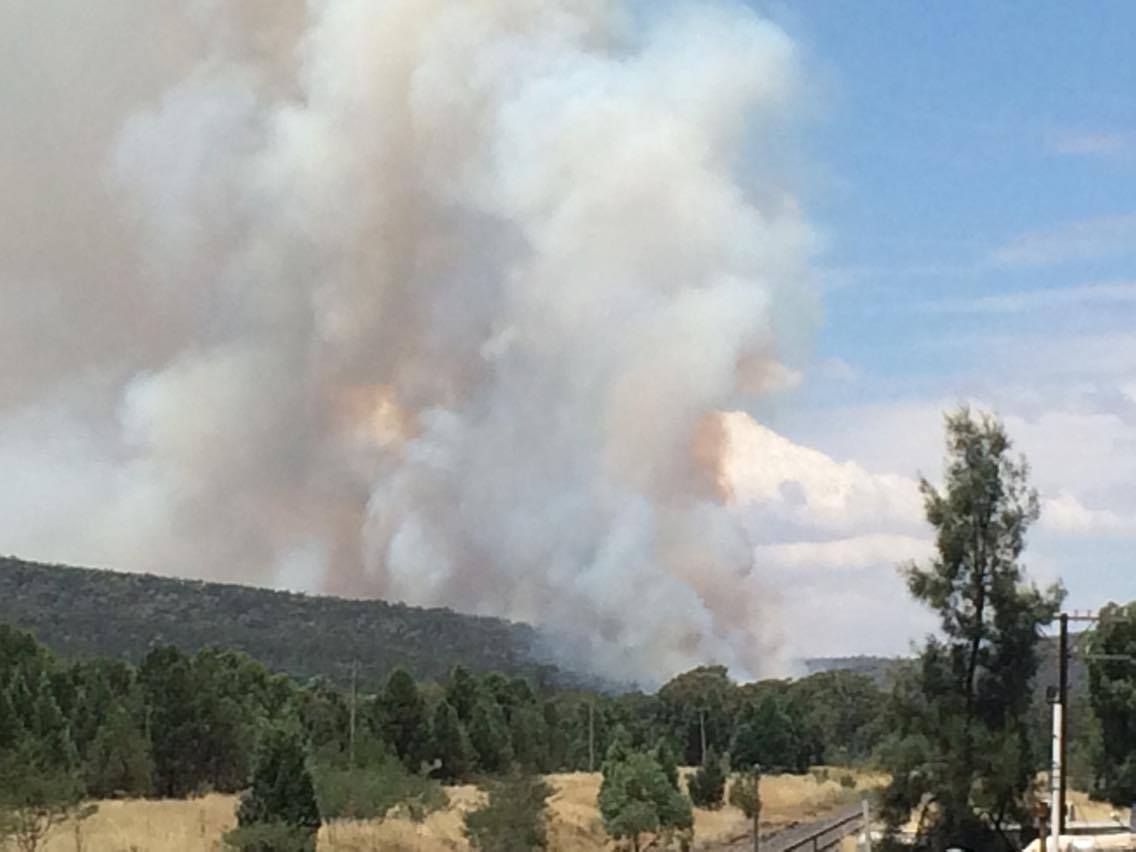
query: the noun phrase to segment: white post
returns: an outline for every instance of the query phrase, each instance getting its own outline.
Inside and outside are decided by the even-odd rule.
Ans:
[[[1061,823],[1060,800],[1061,777],[1064,770],[1061,762],[1062,746],[1062,727],[1063,707],[1061,703],[1054,701],[1053,710],[1052,759],[1050,776],[1051,798],[1051,824],[1052,852],[1060,852],[1060,827]]]

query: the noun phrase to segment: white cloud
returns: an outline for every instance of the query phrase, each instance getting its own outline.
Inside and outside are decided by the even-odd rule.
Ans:
[[[772,521],[825,532],[854,531],[868,524],[877,529],[907,530],[920,525],[921,502],[916,481],[911,478],[889,474],[873,474],[854,462],[839,462],[819,451],[798,445],[756,422],[744,413],[734,412],[725,416],[729,450],[725,471],[735,504],[764,529]]]
[[[1092,509],[1086,506],[1076,497],[1068,492],[1043,500],[1041,523],[1045,528],[1058,533],[1080,535],[1128,535],[1136,533],[1136,515],[1123,514],[1107,509]]]
[[[893,565],[928,558],[933,550],[929,537],[880,533],[870,533],[826,541],[802,541],[756,546],[755,552],[759,564],[772,564],[787,568],[810,567],[832,569],[870,568],[882,565]]]
[[[1039,266],[1052,265],[1078,260],[1085,260],[1130,253],[1136,245],[1136,213],[1087,219],[1022,233],[995,250],[990,257],[997,266]]]
[[[933,627],[928,615],[910,599],[896,568],[901,563],[926,556],[931,546],[921,518],[921,500],[915,479],[891,474],[874,474],[855,462],[839,461],[819,451],[795,443],[738,411],[724,416],[729,449],[724,469],[735,507],[755,543],[754,554],[758,582],[777,591],[777,614],[788,641],[788,656],[797,658],[854,653],[896,654],[905,652],[910,641]]]
[[[1136,134],[1120,132],[1067,129],[1053,133],[1047,141],[1049,150],[1054,153],[1062,155],[1099,157],[1116,156],[1131,151],[1136,143]]]
[[[1110,281],[1085,284],[1069,287],[1058,287],[1035,289],[998,294],[969,299],[953,299],[930,302],[926,306],[932,310],[947,313],[988,314],[1008,314],[1029,311],[1097,307],[1114,307],[1122,305],[1136,305],[1136,281]]]

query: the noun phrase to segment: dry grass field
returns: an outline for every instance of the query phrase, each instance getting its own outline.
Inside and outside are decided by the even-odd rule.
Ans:
[[[221,835],[234,826],[234,796],[211,795],[189,800],[169,801],[126,800],[101,802],[97,813],[82,824],[78,838],[73,826],[60,826],[50,837],[44,852],[221,852]],[[470,849],[462,834],[462,815],[483,800],[476,787],[447,787],[451,806],[419,823],[394,815],[382,821],[334,821],[320,831],[319,849],[340,852],[445,852]],[[596,852],[613,848],[605,836],[595,804],[601,778],[598,773],[572,773],[548,776],[555,792],[550,801],[550,848],[556,852]],[[778,776],[762,779],[763,823],[774,825],[812,818],[856,797],[858,790],[875,784],[880,780],[870,775],[854,774],[855,787],[842,786],[837,780],[849,772],[836,769],[805,776]],[[740,811],[728,806],[716,811],[695,810],[695,833],[698,843],[729,838],[744,833],[748,822]]]

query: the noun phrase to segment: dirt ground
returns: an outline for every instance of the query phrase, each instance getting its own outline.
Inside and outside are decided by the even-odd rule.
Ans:
[[[221,835],[234,826],[235,796],[210,795],[189,800],[165,801],[132,800],[100,802],[98,812],[82,824],[77,838],[74,825],[59,826],[49,839],[44,852],[208,852],[221,852]],[[446,852],[470,849],[462,834],[462,815],[482,802],[482,795],[474,786],[447,787],[451,805],[419,823],[398,816],[379,821],[334,821],[322,827],[318,841],[321,852]],[[781,824],[815,817],[856,797],[859,790],[878,783],[879,778],[832,768],[804,776],[773,776],[762,779],[763,823]],[[555,791],[550,799],[549,848],[557,852],[597,852],[614,848],[605,835],[595,804],[601,778],[598,773],[567,773],[547,777]],[[744,833],[749,823],[740,811],[728,805],[717,811],[695,810],[695,837],[698,842],[727,839]]]

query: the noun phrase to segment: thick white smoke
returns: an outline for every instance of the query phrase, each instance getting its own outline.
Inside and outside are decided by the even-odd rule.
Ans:
[[[634,3],[617,0],[314,0],[297,3],[133,3],[137,30],[152,40],[103,66],[82,64],[46,95],[33,80],[3,94],[30,116],[101,96],[97,126],[46,149],[25,137],[69,122],[26,119],[7,139],[35,176],[13,175],[24,224],[3,226],[14,252],[3,264],[0,459],[21,490],[0,526],[0,547],[33,556],[390,598],[528,620],[555,635],[561,651],[609,675],[650,680],[710,659],[754,675],[774,665],[779,637],[744,529],[727,507],[720,470],[725,432],[715,413],[784,381],[783,354],[797,346],[812,319],[803,269],[811,237],[777,166],[796,94],[794,46],[782,32],[737,3]],[[66,24],[28,3],[20,19],[45,42],[61,37]],[[88,38],[127,41],[91,19]]]

